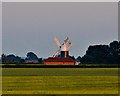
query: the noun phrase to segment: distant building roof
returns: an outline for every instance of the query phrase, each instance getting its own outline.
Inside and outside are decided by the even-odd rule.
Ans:
[[[38,59],[34,59],[36,60],[25,60],[26,63],[38,63]]]

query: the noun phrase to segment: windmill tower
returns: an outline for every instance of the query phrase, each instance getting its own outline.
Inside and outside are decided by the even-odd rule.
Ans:
[[[61,45],[58,39],[56,38],[58,37],[54,37],[54,40],[57,45],[58,49],[57,52],[56,50],[53,56],[54,57],[61,57],[65,58],[69,57],[69,51],[72,45],[72,44],[69,40],[68,42],[69,38],[67,37],[64,41],[62,45]]]

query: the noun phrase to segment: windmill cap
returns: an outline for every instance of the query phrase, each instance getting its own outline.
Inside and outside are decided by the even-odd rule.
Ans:
[[[67,47],[65,43],[61,48],[61,51],[67,51]]]

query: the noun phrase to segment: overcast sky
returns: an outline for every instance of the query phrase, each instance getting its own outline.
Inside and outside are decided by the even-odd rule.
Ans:
[[[21,56],[26,56],[27,52],[28,52],[32,51],[38,55],[38,57],[45,57],[52,56],[55,50],[56,52],[57,48],[57,47],[54,41],[54,36],[57,36],[61,43],[62,43],[64,39],[68,36],[70,39],[73,45],[70,51],[70,54],[76,56],[83,56],[89,45],[100,44],[108,44],[112,41],[114,40],[118,40],[118,3],[91,3],[93,2],[87,3],[81,3],[83,2],[75,3],[44,3],[38,2],[40,3],[3,3],[2,8],[3,21],[2,25],[3,29],[2,36],[2,47],[3,53],[8,54],[13,54]]]

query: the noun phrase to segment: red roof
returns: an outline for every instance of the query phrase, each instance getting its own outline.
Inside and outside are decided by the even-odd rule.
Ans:
[[[43,61],[46,62],[74,62],[76,61],[71,58],[66,58],[58,57],[52,58],[54,57],[50,57],[47,59]]]

